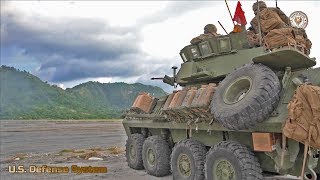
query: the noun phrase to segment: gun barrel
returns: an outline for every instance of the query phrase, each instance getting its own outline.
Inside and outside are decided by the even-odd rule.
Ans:
[[[163,78],[151,78],[151,80],[163,80]]]

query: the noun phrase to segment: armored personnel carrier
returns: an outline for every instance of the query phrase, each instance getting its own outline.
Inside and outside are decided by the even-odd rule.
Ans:
[[[282,127],[288,116],[288,111],[287,107],[294,94],[297,87],[301,84],[310,83],[316,86],[320,86],[320,68],[313,68],[316,64],[315,59],[309,57],[294,44],[269,50],[266,46],[254,47],[248,43],[246,31],[241,32],[209,38],[195,45],[187,45],[180,52],[182,63],[180,68],[176,74],[177,67],[173,67],[173,77],[166,76],[162,78],[165,83],[175,86],[179,85],[183,88],[163,97],[156,98],[146,93],[141,93],[135,101],[132,107],[123,120],[123,125],[128,137],[126,144],[126,157],[129,166],[134,169],[145,169],[148,174],[155,176],[164,176],[172,173],[174,179],[188,179],[193,180],[210,179],[261,179],[265,176],[278,176],[285,175],[300,176],[304,157],[304,144],[291,139],[284,140],[282,133]],[[306,156],[307,162],[304,171],[304,178],[315,179],[320,172],[319,149],[310,148]]]

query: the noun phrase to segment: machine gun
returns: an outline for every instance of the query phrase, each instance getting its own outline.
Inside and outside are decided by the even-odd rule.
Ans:
[[[175,66],[172,67],[173,71],[173,77],[167,76],[169,75],[166,75],[162,78],[151,78],[151,80],[162,80],[163,82],[172,86],[174,86],[175,89],[177,87],[176,78],[176,73],[177,67]]]

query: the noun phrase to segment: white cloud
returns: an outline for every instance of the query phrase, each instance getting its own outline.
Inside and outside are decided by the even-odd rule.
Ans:
[[[62,19],[66,17],[77,18],[89,18],[104,19],[109,22],[113,26],[131,26],[135,24],[137,20],[145,16],[163,8],[168,2],[160,1],[150,1],[152,2],[144,1],[81,1],[20,1],[18,2],[12,2],[10,8],[31,15],[35,15],[49,17],[60,18]]]

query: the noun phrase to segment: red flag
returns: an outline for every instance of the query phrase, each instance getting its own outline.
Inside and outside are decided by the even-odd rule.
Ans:
[[[244,25],[248,24],[247,23],[244,13],[244,12],[241,7],[242,6],[240,2],[241,1],[238,1],[236,9],[234,16],[233,21],[235,21],[239,24]]]

